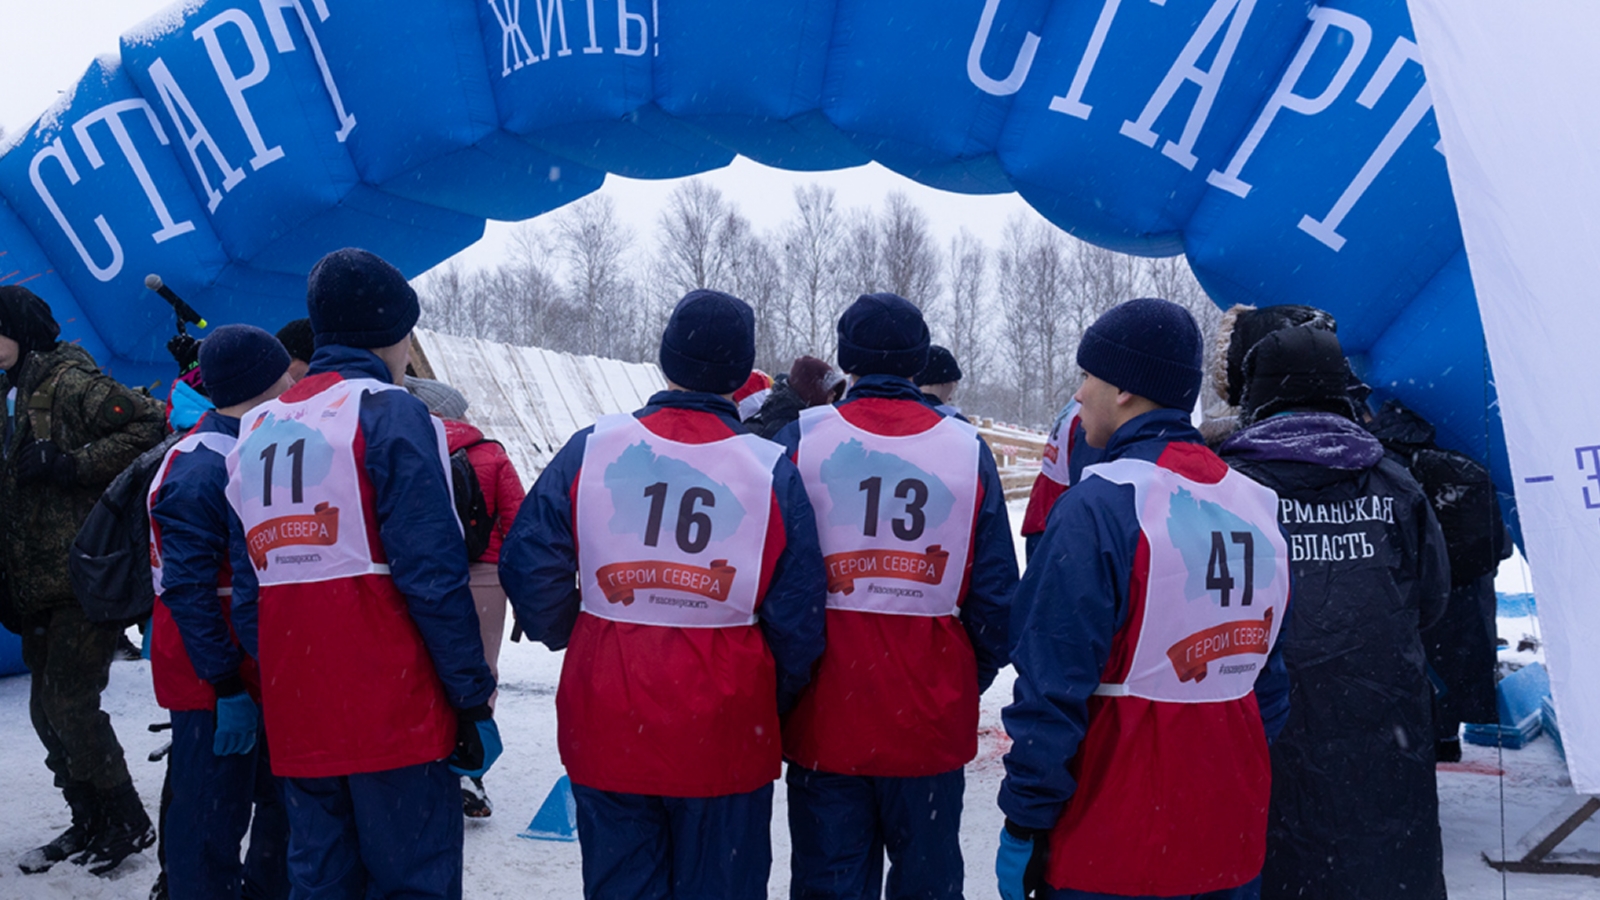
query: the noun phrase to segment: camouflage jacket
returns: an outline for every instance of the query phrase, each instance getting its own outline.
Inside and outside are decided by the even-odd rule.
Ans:
[[[75,602],[68,575],[68,551],[80,526],[109,482],[141,453],[161,440],[165,427],[160,403],[100,372],[90,354],[74,344],[58,343],[50,353],[32,353],[22,364],[14,386],[6,373],[0,373],[0,397],[16,386],[15,415],[4,434],[3,457],[0,461],[0,565],[4,566],[9,597],[0,596],[0,621],[19,626],[45,612]],[[13,464],[19,447],[35,438],[35,428],[49,431],[48,438],[74,458],[77,484],[66,486],[47,480],[17,485]]]

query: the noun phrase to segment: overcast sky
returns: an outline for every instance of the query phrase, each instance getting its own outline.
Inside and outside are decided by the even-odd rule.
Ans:
[[[30,126],[61,91],[75,82],[96,55],[118,52],[118,36],[149,16],[172,4],[158,0],[51,0],[47,3],[0,0],[0,126],[13,133]],[[735,201],[759,231],[773,228],[792,213],[792,187],[815,182],[835,187],[843,206],[879,205],[890,190],[902,190],[931,215],[935,232],[944,240],[964,226],[993,245],[1009,215],[1030,209],[1016,194],[976,197],[934,191],[875,165],[825,173],[794,173],[768,168],[741,158],[728,167],[701,175]],[[674,183],[630,180],[609,176],[602,191],[615,198],[621,217],[643,238],[654,233],[655,219]],[[510,225],[490,221],[487,237],[461,254],[471,266],[497,262]]]

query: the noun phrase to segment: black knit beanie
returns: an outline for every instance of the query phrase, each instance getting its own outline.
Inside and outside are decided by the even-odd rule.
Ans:
[[[662,335],[659,360],[663,374],[675,384],[688,390],[730,395],[746,382],[752,371],[755,354],[753,309],[741,299],[719,291],[701,289],[690,292],[678,302]]]
[[[1085,333],[1077,349],[1077,364],[1082,370],[1122,390],[1148,399],[1164,407],[1188,410],[1194,407],[1201,386],[1203,349],[1199,328],[1185,308],[1164,299],[1142,298],[1124,302],[1104,313]]]
[[[951,351],[941,345],[930,345],[927,366],[912,379],[917,386],[934,385],[958,382],[963,378],[963,374],[957,361]]]
[[[289,353],[274,335],[258,327],[241,324],[229,324],[217,328],[201,342],[199,357],[200,369],[213,404],[220,409],[236,405],[256,398],[273,386],[288,369],[291,361]]]
[[[859,376],[878,374],[892,375],[910,379],[923,370],[928,360],[930,337],[921,310],[901,296],[888,292],[862,295],[842,315],[838,323],[838,344],[837,359],[840,369],[846,373]]]
[[[275,335],[288,352],[291,358],[309,363],[315,348],[315,336],[309,318],[299,318],[286,323]]]
[[[313,268],[308,279],[307,306],[317,346],[334,345],[373,349],[394,345],[408,335],[420,317],[420,305],[415,292],[396,268],[376,255],[366,250],[347,248],[327,254]]]

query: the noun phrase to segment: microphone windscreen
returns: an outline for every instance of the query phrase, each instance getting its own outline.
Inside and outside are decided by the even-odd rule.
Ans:
[[[151,273],[144,280],[145,287],[152,291],[159,291],[163,285],[163,281],[159,275]]]

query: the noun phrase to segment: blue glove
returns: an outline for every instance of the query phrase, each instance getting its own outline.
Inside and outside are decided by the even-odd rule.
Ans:
[[[257,706],[247,693],[241,692],[233,695],[218,698],[216,706],[216,726],[213,744],[213,753],[218,756],[246,754],[255,747],[259,718]]]
[[[1036,854],[1036,840],[1017,836],[1008,828],[1002,828],[995,867],[999,890],[1002,900],[1026,900],[1042,885],[1043,853]]]
[[[447,761],[451,770],[459,775],[481,779],[501,754],[503,748],[497,725],[490,716],[487,704],[458,712],[458,730],[455,750]]]

